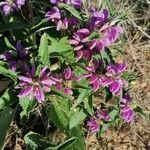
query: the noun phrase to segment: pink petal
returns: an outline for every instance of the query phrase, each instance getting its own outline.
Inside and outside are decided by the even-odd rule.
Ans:
[[[69,88],[64,88],[64,93],[69,95],[73,95],[73,91]]]
[[[49,78],[44,78],[46,79],[42,79],[41,82],[43,85],[51,86],[52,85],[53,85],[57,83]]]
[[[70,79],[72,75],[72,71],[70,67],[69,67],[65,69],[64,72],[64,76],[66,80],[69,80]]]
[[[31,91],[32,93],[33,88],[32,90],[32,86],[27,86],[26,88],[22,89],[18,96],[20,98],[28,96]]]
[[[45,98],[44,94],[41,88],[40,87],[36,87],[34,90],[34,95],[36,100],[37,99],[39,103],[42,103],[45,99]]]
[[[31,83],[32,83],[32,79],[24,76],[21,76],[17,78],[22,81],[24,82]]]

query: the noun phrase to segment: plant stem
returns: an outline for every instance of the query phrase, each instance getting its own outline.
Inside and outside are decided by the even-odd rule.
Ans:
[[[32,1],[30,0],[28,1],[29,13],[30,22],[29,22],[31,26],[32,28],[33,26],[34,21],[33,12],[33,8]],[[32,34],[31,37],[34,50],[36,47],[36,38],[35,34]]]

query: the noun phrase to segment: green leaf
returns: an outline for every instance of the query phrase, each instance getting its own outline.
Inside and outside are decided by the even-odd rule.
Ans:
[[[0,149],[3,150],[4,143],[7,132],[10,126],[10,124],[14,116],[16,110],[8,107],[9,108],[4,109],[1,113],[0,111]]]
[[[10,48],[14,50],[16,50],[16,49],[9,41],[5,36],[5,42],[8,48]]]
[[[68,37],[64,37],[59,40],[55,39],[51,37],[49,37],[49,38],[51,42],[51,46],[50,44],[49,49],[50,53],[51,53],[55,52],[60,53],[68,51],[73,51],[73,49],[69,43],[68,39],[66,38]]]
[[[83,89],[80,94],[77,100],[77,104],[79,105],[80,103],[84,101],[84,99],[88,97],[91,93],[92,92],[91,89]]]
[[[24,140],[26,144],[27,148],[27,150],[39,150],[43,149],[43,150],[49,147],[50,146],[52,145],[50,144],[44,140],[42,136],[38,134],[31,131],[29,133],[25,135]]]
[[[7,89],[4,93],[0,98],[0,110],[1,110],[9,106],[15,102],[16,101],[16,97],[14,92],[10,89]]]
[[[113,59],[112,60],[112,56],[111,53],[109,49],[106,49],[102,51],[101,54],[102,60],[104,64],[104,68],[105,67],[109,64],[110,64]]]
[[[109,115],[111,119],[111,121],[103,124],[101,125],[100,130],[97,135],[99,137],[97,138],[103,137],[106,130],[113,125],[119,113],[120,112],[116,109],[113,109],[109,114]]]
[[[12,70],[7,69],[1,66],[0,67],[0,74],[1,74],[5,76],[10,78],[15,81],[17,77],[17,73],[12,71]]]
[[[15,29],[16,30],[25,28],[29,26],[28,24],[20,21],[16,21],[14,22],[9,22],[8,24],[0,23],[0,33],[8,30],[14,30]]]
[[[73,137],[67,140],[63,143],[58,146],[57,149],[58,150],[70,150],[71,147],[72,149],[72,145],[76,142],[77,138],[75,137]]]
[[[49,105],[45,110],[47,116],[49,120],[53,121],[53,122],[57,127],[63,131],[65,131],[67,129],[68,125],[68,119],[69,121],[68,115],[69,113],[67,107],[68,109],[66,101],[61,97],[57,96],[55,97],[51,96],[52,104]]]
[[[114,122],[117,116],[118,116],[119,112],[117,109],[113,109],[110,113],[109,111],[109,115],[111,119],[111,123],[113,120]]]
[[[68,5],[64,3],[60,3],[62,4],[59,4],[59,6],[65,9],[71,13],[72,15],[81,20],[82,20],[82,17],[80,16],[80,12],[76,10],[73,6]]]
[[[34,100],[30,100],[27,98],[22,98],[24,99],[19,99],[19,103],[22,108],[22,113],[21,111],[20,115],[22,122],[26,122],[29,117],[31,111],[32,111],[36,104],[36,101]]]
[[[134,107],[134,111],[137,112],[145,118],[149,120],[150,120],[150,114],[144,113],[142,109],[142,107],[141,109],[138,105],[135,109]]]
[[[88,36],[88,40],[91,41],[96,39],[100,39],[102,35],[100,34],[102,33],[98,32],[95,31],[93,32]]]
[[[69,51],[62,52],[61,54],[62,58],[63,58],[70,63],[74,63],[76,61],[75,54],[73,50],[69,50]]]
[[[109,9],[111,16],[113,16],[117,14],[116,11],[114,4],[112,0],[106,0],[106,4]]]
[[[77,141],[73,145],[72,149],[77,150],[85,150],[85,145],[83,133],[82,128],[79,126],[77,126],[73,128],[70,130],[69,127],[69,114],[71,114],[74,112],[69,112],[68,109],[68,102],[63,98],[59,96],[52,96],[52,94],[50,98],[51,102],[49,106],[48,104],[45,109],[46,115],[49,121],[50,119],[61,131],[65,133],[70,137],[76,137],[77,139]]]
[[[82,121],[86,118],[87,115],[85,113],[83,109],[80,109],[76,110],[70,120],[69,126],[70,128],[71,129],[75,127]]]
[[[93,100],[92,95],[90,95],[85,99],[84,103],[84,107],[87,112],[91,115],[95,114],[94,113],[93,106]]]
[[[41,38],[40,43],[39,50],[38,51],[38,55],[40,62],[44,65],[49,65],[50,60],[49,62],[49,57],[48,42],[48,35],[45,33],[44,33]]]
[[[83,131],[81,126],[79,126],[81,125],[77,126],[74,128],[68,131],[70,136],[77,137],[77,141],[73,144],[73,148],[71,149],[76,150],[86,150],[85,142],[84,135]]]

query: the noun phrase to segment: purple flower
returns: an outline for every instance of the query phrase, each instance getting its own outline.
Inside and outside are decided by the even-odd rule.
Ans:
[[[67,80],[71,79],[73,75],[73,73],[70,67],[69,67],[65,69],[63,75],[64,73],[64,78]]]
[[[87,60],[91,59],[92,54],[92,50],[91,52],[90,50],[87,45],[88,45],[89,41],[88,43],[88,36],[90,35],[90,31],[88,29],[84,28],[82,29],[76,30],[78,31],[74,33],[73,37],[74,38],[70,40],[70,44],[74,46],[74,50],[76,51],[77,59],[77,60],[81,60],[79,59],[83,58]]]
[[[107,67],[107,71],[106,75],[109,76],[114,77],[112,76],[117,76],[121,75],[121,73],[125,71],[127,67],[127,64],[125,63],[117,63],[115,64],[111,64]]]
[[[33,64],[30,70],[30,68],[27,68],[29,72],[26,73],[26,76],[21,76],[17,78],[21,81],[20,82],[18,87],[21,89],[19,94],[18,97],[20,98],[25,97],[29,97],[29,99],[35,98],[39,103],[41,103],[45,100],[45,96],[43,95],[47,92],[51,92],[50,91],[51,86],[56,84],[56,82],[58,79],[50,75],[50,73],[47,67],[42,68],[39,76],[36,76],[36,72],[35,67]]]
[[[134,116],[134,112],[132,108],[130,107],[126,107],[122,109],[121,112],[121,116],[124,120],[125,121],[128,123],[129,123],[133,122]]]
[[[11,1],[7,0],[4,2],[0,2],[0,8],[1,10],[6,16],[13,12],[15,10],[21,9],[21,5],[22,7],[25,3],[25,0],[13,0]]]
[[[58,22],[61,18],[61,16],[60,11],[58,7],[53,7],[51,10],[46,13],[45,17],[49,20],[54,22]]]
[[[123,96],[123,97],[120,103],[121,112],[121,116],[125,121],[129,123],[132,122],[133,122],[134,116],[134,112],[133,108],[130,107],[131,98],[129,94],[127,93],[126,92]]]
[[[72,5],[76,8],[80,9],[82,6],[82,1],[80,0],[70,0]]]
[[[0,9],[4,14],[5,15],[7,16],[8,15],[12,12],[13,12],[15,7],[14,3],[11,3],[7,1],[3,2],[0,2]]]
[[[87,123],[87,127],[88,126],[90,131],[93,133],[98,132],[100,129],[100,122],[107,121],[105,122],[111,121],[111,119],[109,115],[107,110],[105,109],[100,109],[102,110],[97,110],[94,116],[91,118],[90,119]]]
[[[51,10],[46,13],[45,17],[50,21],[55,22],[55,23],[57,27],[57,31],[61,30],[61,29],[65,30],[63,29],[68,29],[68,27],[72,27],[72,28],[76,26],[78,24],[78,20],[74,17],[69,18],[65,18],[65,17],[61,15],[61,12],[59,8],[57,7],[53,7]]]
[[[110,92],[111,92],[115,95],[117,96],[121,94],[123,86],[127,87],[127,82],[120,77],[122,73],[123,72],[124,72],[127,66],[126,63],[119,64],[117,63],[115,64],[110,64],[107,68],[106,76],[103,76],[102,79],[102,83],[103,87],[109,87]]]
[[[94,92],[95,90],[95,92],[98,91],[101,87],[101,77],[97,72],[100,67],[102,62],[101,61],[101,60],[92,59],[87,67],[85,69],[89,72],[82,76],[88,79],[91,86]]]
[[[99,90],[101,86],[99,77],[98,76],[93,74],[93,75],[90,76],[89,79],[90,84],[94,92],[98,91]]]
[[[96,117],[105,121],[111,121],[111,119],[109,115],[107,110],[105,109],[101,109],[103,110],[98,110],[96,113]]]
[[[79,9],[80,8],[82,7],[82,3],[81,0],[51,0],[49,1],[53,4],[57,4],[61,2],[69,5],[73,5],[74,7]]]
[[[125,93],[123,96],[123,97],[120,103],[120,106],[122,109],[128,106],[128,105],[132,100],[132,99],[128,93]]]
[[[64,84],[66,83],[65,82],[67,83],[67,81],[71,81],[73,78],[73,73],[70,67],[69,67],[65,69],[64,70],[62,77],[63,78],[63,82],[57,82],[56,84],[56,88],[58,91],[62,91],[66,94],[71,95],[73,94],[73,92],[69,84]]]
[[[89,28],[93,31],[95,28],[99,28],[98,29],[102,27],[103,24],[107,22],[109,14],[108,10],[104,9],[103,11],[100,11],[95,8],[93,8],[90,10],[91,14],[91,19],[89,24]]]
[[[53,4],[56,4],[60,2],[60,0],[51,0],[49,1]]]
[[[16,51],[12,51],[6,52],[5,53],[0,55],[0,59],[2,59],[8,63],[10,70],[11,68],[14,72],[17,68],[19,68],[23,69],[24,68],[24,64],[27,59],[29,56],[29,52],[21,45],[21,41],[18,41],[16,45]]]
[[[116,41],[121,33],[123,33],[123,29],[120,27],[108,27],[107,29],[103,30],[102,29],[103,37],[101,41],[105,47],[107,47],[113,43],[116,42]]]
[[[120,27],[110,27],[105,29],[101,31],[97,30],[93,32],[95,32],[98,34],[96,35],[102,35],[95,39],[95,38],[91,40],[90,38],[89,38],[91,34],[92,36],[93,30],[90,29],[90,28],[86,27],[88,28],[83,28],[78,30],[73,34],[73,38],[71,39],[70,40],[70,44],[73,46],[77,56],[77,60],[80,60],[82,58],[88,60],[90,60],[94,54],[98,53],[106,47],[113,43],[117,40],[119,36],[122,31]],[[107,17],[103,14],[102,16],[102,14],[98,16],[101,17],[98,19],[99,23],[101,22],[100,18],[103,17],[104,21]],[[107,14],[105,9],[103,12],[103,13]]]
[[[74,74],[74,73],[70,67],[68,67],[64,69],[63,74],[60,74],[60,78],[62,78],[62,81],[61,82],[57,82],[56,84],[56,88],[58,91],[62,91],[66,94],[71,95],[73,95],[73,90],[71,89],[72,87],[72,83],[71,85],[72,82],[81,80],[81,77],[76,77]]]
[[[65,18],[64,20],[60,20],[56,23],[57,25],[57,31],[62,30],[60,29],[66,30],[64,29],[68,29],[69,23],[68,19]]]
[[[21,5],[22,7],[24,5],[26,0],[15,0],[15,2],[14,2],[16,6],[17,9],[21,9]]]
[[[95,118],[89,118],[91,119],[87,122],[87,126],[89,127],[90,132],[94,133],[99,131],[100,127]]]

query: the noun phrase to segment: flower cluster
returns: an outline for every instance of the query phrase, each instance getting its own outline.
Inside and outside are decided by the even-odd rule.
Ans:
[[[64,70],[63,74],[61,74],[61,82],[57,82],[56,87],[56,88],[58,91],[62,91],[66,94],[71,95],[73,95],[73,92],[71,88],[70,82],[74,81],[78,81],[81,79],[79,77],[75,77],[74,73],[73,72],[70,67],[68,67],[65,69]]]
[[[17,78],[21,81],[20,82],[17,88],[21,88],[21,90],[18,96],[18,97],[22,98],[23,97],[29,97],[29,99],[33,99],[35,97],[36,100],[40,103],[41,103],[45,100],[45,96],[43,95],[47,92],[50,92],[51,86],[56,84],[56,82],[60,82],[59,79],[56,78],[51,75],[50,72],[47,67],[42,68],[38,77],[36,74],[36,72],[35,65],[32,65],[30,69],[27,65],[26,68],[26,76],[21,76]]]
[[[46,98],[46,93],[50,93],[52,88],[57,91],[73,96],[77,93],[81,93],[79,91],[75,92],[73,88],[72,83],[85,82],[93,93],[97,93],[101,90],[107,89],[110,94],[119,101],[120,116],[122,117],[125,122],[131,123],[134,117],[134,113],[133,109],[130,105],[131,101],[131,97],[129,95],[126,91],[128,91],[128,85],[127,81],[123,78],[123,74],[126,70],[127,66],[126,62],[119,63],[115,61],[112,57],[108,55],[109,61],[104,59],[102,54],[104,53],[108,54],[109,50],[111,54],[110,46],[115,43],[123,32],[123,29],[119,26],[112,24],[112,19],[107,9],[99,10],[93,7],[88,10],[88,14],[86,17],[86,12],[82,17],[82,15],[84,13],[81,0],[49,0],[52,4],[52,8],[47,12],[45,16],[47,20],[55,23],[57,32],[65,34],[68,38],[67,42],[75,58],[73,63],[67,62],[64,58],[62,65],[53,72],[46,66],[41,66],[42,62],[39,66],[36,58],[31,60],[30,55],[27,49],[22,46],[20,41],[17,42],[16,47],[16,51],[9,51],[1,55],[0,54],[0,59],[6,61],[10,70],[16,71],[19,69],[20,74],[18,78],[19,82],[17,88],[20,89],[20,93],[18,95],[19,98],[25,97],[29,97],[29,99],[36,99],[40,103],[44,102]],[[92,133],[98,132],[104,122],[108,123],[112,119],[109,115],[108,109],[105,105],[103,108],[97,111],[93,117],[86,123]],[[7,0],[0,3],[0,8],[5,15],[8,15],[16,9],[20,9],[22,5],[25,5],[25,0],[15,0],[11,1]],[[64,4],[66,4],[73,9],[77,10],[81,12],[81,20],[77,19],[77,16],[73,14],[69,14],[65,9],[61,9]],[[76,76],[77,72],[74,68],[79,66],[86,71],[79,76]],[[48,61],[54,59],[49,55]],[[107,109],[103,109],[104,107]],[[37,66],[33,65],[36,64]]]
[[[21,68],[23,69],[24,67],[24,65],[29,56],[29,52],[21,45],[21,41],[18,41],[16,45],[16,51],[12,51],[6,52],[5,53],[0,55],[0,59],[2,59],[8,63],[9,69],[14,70],[12,71],[16,71],[16,69]]]
[[[25,0],[7,0],[3,2],[0,2],[0,9],[4,14],[5,15],[7,16],[8,15],[14,11],[22,8],[20,7],[23,6],[25,4]]]
[[[109,115],[107,110],[105,109],[100,109],[102,110],[98,110],[95,114],[93,118],[92,116],[88,122],[87,121],[87,126],[88,126],[90,131],[93,133],[98,132],[100,129],[100,125],[103,121],[107,122],[111,121],[111,119]]]
[[[78,24],[78,20],[74,17],[72,17],[68,18],[64,17],[63,13],[61,13],[61,10],[57,7],[53,7],[50,11],[49,10],[45,16],[49,21],[55,22],[55,23],[57,26],[57,31],[62,30],[68,29],[69,26],[73,27],[77,25]]]
[[[72,5],[76,8],[81,8],[82,7],[82,3],[81,0],[50,0],[50,1],[52,4],[65,3],[68,5]]]

